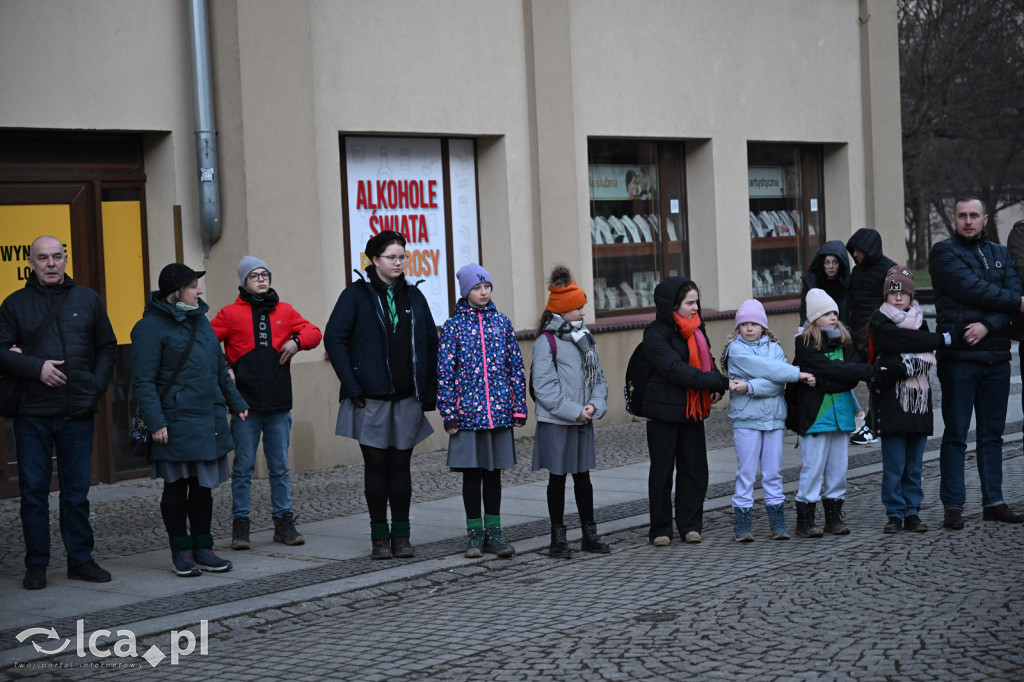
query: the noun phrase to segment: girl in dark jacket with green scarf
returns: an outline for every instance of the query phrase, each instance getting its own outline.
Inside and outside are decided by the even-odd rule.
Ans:
[[[197,279],[205,274],[175,262],[161,270],[158,291],[152,293],[141,319],[131,331],[133,384],[137,403],[152,437],[152,478],[164,478],[161,512],[169,536],[175,573],[183,577],[198,576],[202,570],[217,572],[230,571],[232,564],[213,553],[211,489],[230,478],[226,455],[234,448],[226,416],[226,405],[242,420],[248,415],[248,407],[230,379],[222,349],[205,315],[209,306],[198,297],[202,292]],[[183,357],[187,357],[172,384],[171,380]]]

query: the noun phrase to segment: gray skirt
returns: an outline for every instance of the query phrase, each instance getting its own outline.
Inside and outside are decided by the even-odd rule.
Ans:
[[[185,478],[195,477],[201,487],[214,488],[230,479],[230,473],[226,454],[216,460],[183,462],[159,460],[152,462],[151,473],[151,479],[164,479],[165,483],[172,483]]]
[[[396,402],[385,400],[367,399],[365,407],[357,409],[347,397],[340,404],[336,426],[336,435],[355,439],[362,445],[382,449],[393,447],[399,450],[409,450],[432,434],[433,430],[422,409],[422,403],[413,396]]]
[[[578,425],[562,425],[543,422],[538,422],[535,432],[532,472],[546,469],[551,473],[557,475],[575,474],[589,471],[596,466],[594,432],[593,421]]]
[[[460,430],[454,435],[450,436],[447,460],[447,465],[453,470],[480,468],[491,471],[513,468],[516,463],[515,444],[512,427],[491,430]]]

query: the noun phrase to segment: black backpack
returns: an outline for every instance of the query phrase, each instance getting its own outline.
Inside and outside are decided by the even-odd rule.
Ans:
[[[642,340],[636,347],[631,355],[626,368],[624,392],[625,405],[628,413],[634,416],[643,416],[643,403],[645,390],[649,380],[654,373],[654,367],[645,357]]]

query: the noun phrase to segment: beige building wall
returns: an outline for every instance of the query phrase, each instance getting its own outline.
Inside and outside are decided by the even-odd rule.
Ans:
[[[747,216],[747,142],[823,144],[827,237],[840,240],[874,222],[889,254],[902,254],[902,194],[895,6],[887,0],[651,0],[639,4],[610,0],[455,0],[367,2],[360,0],[210,0],[220,171],[223,236],[204,262],[199,237],[186,3],[166,0],[6,0],[0,3],[0,128],[145,131],[151,279],[173,258],[172,206],[182,205],[186,262],[208,270],[205,296],[214,311],[236,298],[238,259],[249,252],[269,262],[281,295],[322,328],[345,282],[340,135],[468,137],[476,140],[482,261],[495,278],[495,301],[520,330],[533,328],[546,299],[545,277],[554,263],[567,263],[585,288],[592,291],[587,145],[592,137],[685,140],[691,276],[701,285],[704,308],[730,310],[750,295],[750,247]],[[298,470],[360,461],[357,444],[334,436],[338,383],[321,348],[295,359],[294,466]],[[620,393],[625,364],[642,331],[634,330],[597,334],[613,404],[606,422],[627,420]],[[732,326],[727,319],[708,323],[716,356]],[[771,316],[781,339],[796,326],[795,313]],[[420,449],[444,448],[447,441],[434,414],[436,432]],[[529,365],[531,340],[520,344]]]

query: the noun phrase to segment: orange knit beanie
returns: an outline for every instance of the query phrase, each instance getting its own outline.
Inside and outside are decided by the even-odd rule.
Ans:
[[[569,269],[562,265],[556,265],[552,271],[549,281],[548,289],[550,293],[545,310],[555,313],[562,314],[577,309],[585,305],[587,301],[586,293],[576,284]]]

